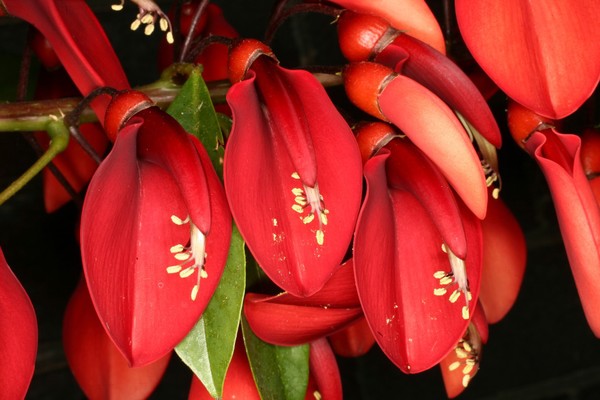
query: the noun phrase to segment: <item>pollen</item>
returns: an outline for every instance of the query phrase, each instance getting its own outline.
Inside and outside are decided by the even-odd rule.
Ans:
[[[324,241],[324,232],[321,230],[317,230],[316,233],[316,240],[319,245],[323,245]]]
[[[171,220],[174,224],[180,226],[188,223],[190,227],[190,237],[189,244],[186,246],[179,244],[170,247],[169,251],[177,261],[182,263],[166,267],[167,274],[178,274],[181,279],[186,279],[197,273],[196,283],[192,287],[190,297],[192,301],[196,301],[200,286],[200,280],[208,278],[208,274],[205,268],[205,262],[207,258],[206,249],[206,237],[187,216],[184,220],[172,214]]]
[[[442,244],[441,250],[447,254],[451,270],[450,272],[439,270],[434,272],[433,278],[437,280],[440,287],[434,287],[434,295],[439,296],[443,296],[447,293],[451,285],[455,287],[448,297],[448,301],[454,305],[463,294],[465,305],[460,310],[461,317],[466,320],[470,319],[469,303],[472,299],[472,294],[469,289],[465,261],[457,257],[446,244]]]
[[[462,384],[466,387],[469,383],[473,376],[477,372],[479,361],[479,350],[481,347],[481,338],[472,324],[471,324],[454,349],[454,355],[458,359],[446,367],[450,371],[454,371],[463,375],[461,379]]]
[[[298,180],[300,179],[300,174],[299,176],[298,172],[293,172],[291,175],[292,178]]]

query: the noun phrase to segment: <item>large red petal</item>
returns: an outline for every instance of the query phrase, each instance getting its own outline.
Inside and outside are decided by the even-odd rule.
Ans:
[[[379,105],[386,118],[404,132],[417,147],[427,155],[437,166],[465,203],[477,217],[481,219],[485,217],[488,196],[484,173],[477,155],[463,127],[451,109],[438,97],[426,88],[407,77],[399,75],[390,81],[379,96]]]
[[[33,375],[37,350],[38,334],[35,312],[27,294],[9,267],[0,248],[0,360],[0,386],[2,390],[2,396],[8,399],[21,399],[25,397]]]
[[[455,6],[460,31],[470,51],[485,71],[508,96],[537,113],[557,120],[572,113],[592,94],[600,77],[600,32],[597,28],[596,16],[600,14],[600,2],[593,0],[569,1],[555,1],[485,0],[481,1],[457,0]]]
[[[314,380],[320,396],[318,397],[312,393],[307,392],[306,399],[321,398],[329,400],[341,400],[343,397],[341,377],[335,356],[326,338],[322,338],[311,342],[310,347],[309,361],[310,369],[310,376]]]
[[[538,163],[549,185],[572,272],[588,323],[596,336],[600,337],[600,315],[597,311],[600,306],[600,246],[600,212],[589,183],[583,171],[579,156],[581,140],[578,136],[558,133],[552,130],[547,130],[540,132],[534,132],[524,145]]]
[[[361,13],[373,15],[386,19],[395,28],[423,41],[439,51],[445,54],[445,41],[440,27],[435,17],[424,0],[372,0],[368,1],[360,0],[332,0],[332,2],[350,10]]]
[[[155,362],[144,367],[136,368],[131,368],[127,361],[111,341],[99,320],[93,306],[84,280],[81,280],[67,306],[63,323],[63,343],[66,357],[72,372],[81,388],[89,399],[122,399],[147,398],[153,391],[160,381],[168,365],[171,353]]]
[[[276,77],[287,93],[267,93],[276,97],[269,102],[277,106],[267,108],[262,100],[254,77],[236,84],[230,89],[227,98],[234,114],[234,124],[225,152],[224,177],[228,200],[235,220],[249,248],[267,275],[279,286],[290,293],[299,296],[308,296],[318,291],[331,276],[342,260],[349,246],[360,203],[362,180],[360,154],[351,130],[332,104],[323,88],[310,73],[302,71],[290,71],[277,67],[272,69],[269,79]],[[329,212],[321,219],[316,215],[310,220],[311,205],[303,209],[298,202],[306,188],[303,179],[317,183],[324,207]],[[309,174],[316,172],[316,179],[300,174],[297,168],[303,168]],[[306,131],[280,130],[281,125]],[[311,143],[313,152],[307,147],[301,143]],[[314,157],[314,164],[306,159]]]

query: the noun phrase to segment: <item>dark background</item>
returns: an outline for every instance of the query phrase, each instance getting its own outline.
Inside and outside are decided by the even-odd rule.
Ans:
[[[579,400],[600,398],[600,343],[587,327],[566,259],[549,193],[542,175],[534,162],[506,136],[499,154],[503,186],[502,196],[522,224],[528,242],[528,265],[520,295],[512,310],[504,320],[490,328],[490,339],[484,349],[480,370],[461,399],[512,399]],[[67,366],[62,350],[61,337],[62,313],[80,274],[79,254],[74,235],[77,209],[70,205],[51,215],[44,213],[41,194],[41,179],[38,178],[0,208],[0,245],[9,263],[29,294],[36,310],[39,326],[39,351],[35,373],[27,399],[79,399],[83,397]],[[339,360],[346,399],[440,399],[446,397],[438,368],[413,376],[403,375],[375,347],[365,357]],[[286,23],[276,37],[272,46],[284,65],[335,64],[342,62],[335,46],[336,34],[328,16],[299,16]],[[148,83],[157,79],[156,57],[157,33],[150,37],[128,30],[136,12],[135,7],[129,3],[121,13],[110,12],[109,1],[91,1],[112,42],[133,85]],[[20,56],[25,42],[26,26],[18,21],[0,18],[0,100],[13,100]],[[231,22],[243,36],[261,38],[273,1],[226,0],[218,2]],[[4,188],[34,161],[35,155],[27,143],[19,134],[0,132],[0,187]],[[186,399],[191,373],[174,356],[165,378],[151,399]],[[501,127],[505,126],[505,97],[499,93],[490,102]]]

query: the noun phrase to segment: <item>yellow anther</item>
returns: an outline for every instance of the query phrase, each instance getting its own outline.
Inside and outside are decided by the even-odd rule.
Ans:
[[[300,179],[300,177],[298,173],[299,172],[293,172],[291,175],[292,178],[296,179]]]
[[[316,231],[316,240],[319,245],[323,245],[324,241],[324,232],[320,229]]]
[[[141,21],[138,19],[137,19],[133,21],[130,27],[130,28],[132,31],[136,31],[141,25]]]
[[[197,284],[192,288],[191,295],[191,300],[194,301],[196,300],[199,289],[199,285]]]
[[[179,253],[183,251],[185,247],[182,245],[181,244],[177,244],[177,245],[171,247],[170,250],[171,253]]]
[[[474,365],[472,364],[466,364],[462,371],[464,375],[465,374],[469,374],[474,368]]]
[[[296,212],[299,213],[303,213],[304,209],[303,207],[297,204],[293,204],[291,208]]]
[[[434,278],[436,279],[440,279],[446,276],[447,275],[445,271],[443,271],[439,270],[441,271],[436,271],[433,275]]]
[[[460,291],[456,290],[454,290],[454,292],[450,295],[449,300],[451,303],[455,303],[459,297],[460,295]]]
[[[458,361],[455,361],[448,366],[448,370],[453,371],[457,369],[462,364]]]
[[[204,279],[208,278],[208,274],[203,268],[200,272],[200,277]]]
[[[444,288],[437,288],[435,289],[434,290],[434,295],[437,296],[442,296],[446,294],[447,292],[448,291]]]
[[[471,378],[470,375],[465,375],[462,380],[462,383],[463,387],[467,387],[469,383]]]
[[[456,349],[455,347],[455,352],[458,358],[466,358],[470,355],[464,349],[457,347]]]
[[[307,204],[306,199],[306,198],[302,196],[298,196],[294,198],[295,202],[299,204],[300,205],[305,206]]]
[[[166,268],[167,273],[172,274],[178,273],[181,271],[182,267],[181,265],[173,265],[175,266],[170,266]]]
[[[440,279],[439,283],[442,285],[447,285],[453,282],[453,278],[448,276],[444,276],[444,277]]]
[[[144,34],[148,36],[152,34],[155,28],[154,29],[154,24],[149,24],[145,27],[144,32]]]
[[[468,342],[464,341],[462,343],[463,348],[468,352],[471,352],[472,351],[472,347],[471,346]]]
[[[169,23],[168,20],[162,17],[161,17],[159,21],[159,24],[161,31],[167,31],[169,27]]]
[[[111,5],[111,9],[114,11],[121,11],[123,9],[124,5],[124,0],[121,0],[119,4],[115,4]]]
[[[186,278],[190,276],[194,273],[195,269],[194,266],[191,266],[187,268],[180,272],[180,274],[179,274],[181,278]]]
[[[306,224],[307,224],[313,221],[314,219],[314,214],[310,214],[308,215],[302,219],[303,223]]]
[[[166,36],[166,39],[169,44],[173,44],[174,42],[174,37],[172,31],[169,31]],[[222,164],[222,159],[220,159],[220,160]]]
[[[187,260],[192,256],[188,253],[178,253],[174,255],[175,259],[179,260],[180,261],[185,261]]]
[[[293,196],[303,196],[304,194],[304,190],[300,188],[294,188],[291,191],[293,192],[291,193],[295,195]]]
[[[328,221],[327,215],[325,213],[321,213],[320,215],[322,224],[325,225],[327,225]]]
[[[153,22],[154,18],[153,18],[152,14],[146,14],[141,18],[141,22],[144,24],[149,24]]]
[[[468,320],[470,316],[470,314],[469,307],[465,305],[465,306],[462,307],[462,318],[466,320]]]

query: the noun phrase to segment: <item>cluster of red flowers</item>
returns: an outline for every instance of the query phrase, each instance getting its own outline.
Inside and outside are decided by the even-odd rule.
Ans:
[[[187,61],[202,65],[204,81],[230,80],[224,105],[204,104],[185,112],[209,117],[197,119],[199,127],[215,123],[216,133],[197,136],[175,113],[162,110],[144,93],[132,89],[102,28],[83,0],[2,0],[5,12],[31,23],[38,30],[31,43],[45,67],[36,96],[41,99],[72,95],[77,90],[85,97],[103,86],[112,88],[90,102],[99,122],[83,124],[79,129],[100,155],[108,150],[99,165],[73,142],[54,162],[76,192],[87,188],[81,214],[80,241],[84,276],[67,309],[64,324],[65,352],[74,375],[89,398],[146,398],[160,380],[174,348],[198,377],[191,386],[190,398],[260,398],[278,385],[308,398],[342,399],[342,386],[334,355],[360,356],[375,344],[404,373],[418,373],[439,364],[449,398],[461,394],[477,371],[490,324],[502,320],[516,299],[525,269],[525,240],[517,222],[502,201],[496,151],[502,144],[500,129],[485,99],[500,88],[510,99],[507,122],[515,138],[538,163],[549,184],[577,288],[591,329],[600,337],[600,219],[596,132],[581,136],[559,133],[559,120],[573,113],[593,94],[600,76],[600,33],[593,21],[600,12],[599,2],[456,0],[455,9],[460,33],[481,70],[468,74],[445,54],[444,36],[424,0],[306,2],[301,10],[325,7],[336,16],[340,48],[348,63],[332,78],[342,85],[361,122],[342,115],[314,73],[283,68],[270,48],[258,40],[240,38],[216,5],[194,0],[165,15],[151,0],[133,0],[141,9],[131,28],[151,34],[156,23],[167,34],[159,52],[165,69],[175,60],[178,51],[201,45]],[[0,265],[0,326],[1,380],[11,399],[24,397],[32,375],[37,341],[36,319],[28,297],[2,258]],[[48,172],[45,179],[46,208],[51,212],[69,201],[69,195]],[[264,374],[261,356],[276,351],[283,364],[295,362],[298,369],[290,380],[283,365],[277,380]],[[229,117],[233,124],[223,140],[219,122]],[[254,262],[261,268],[256,280],[249,277]],[[286,10],[286,1],[279,2],[274,20]],[[250,254],[245,261],[241,236]],[[228,319],[221,330],[218,319]]]

